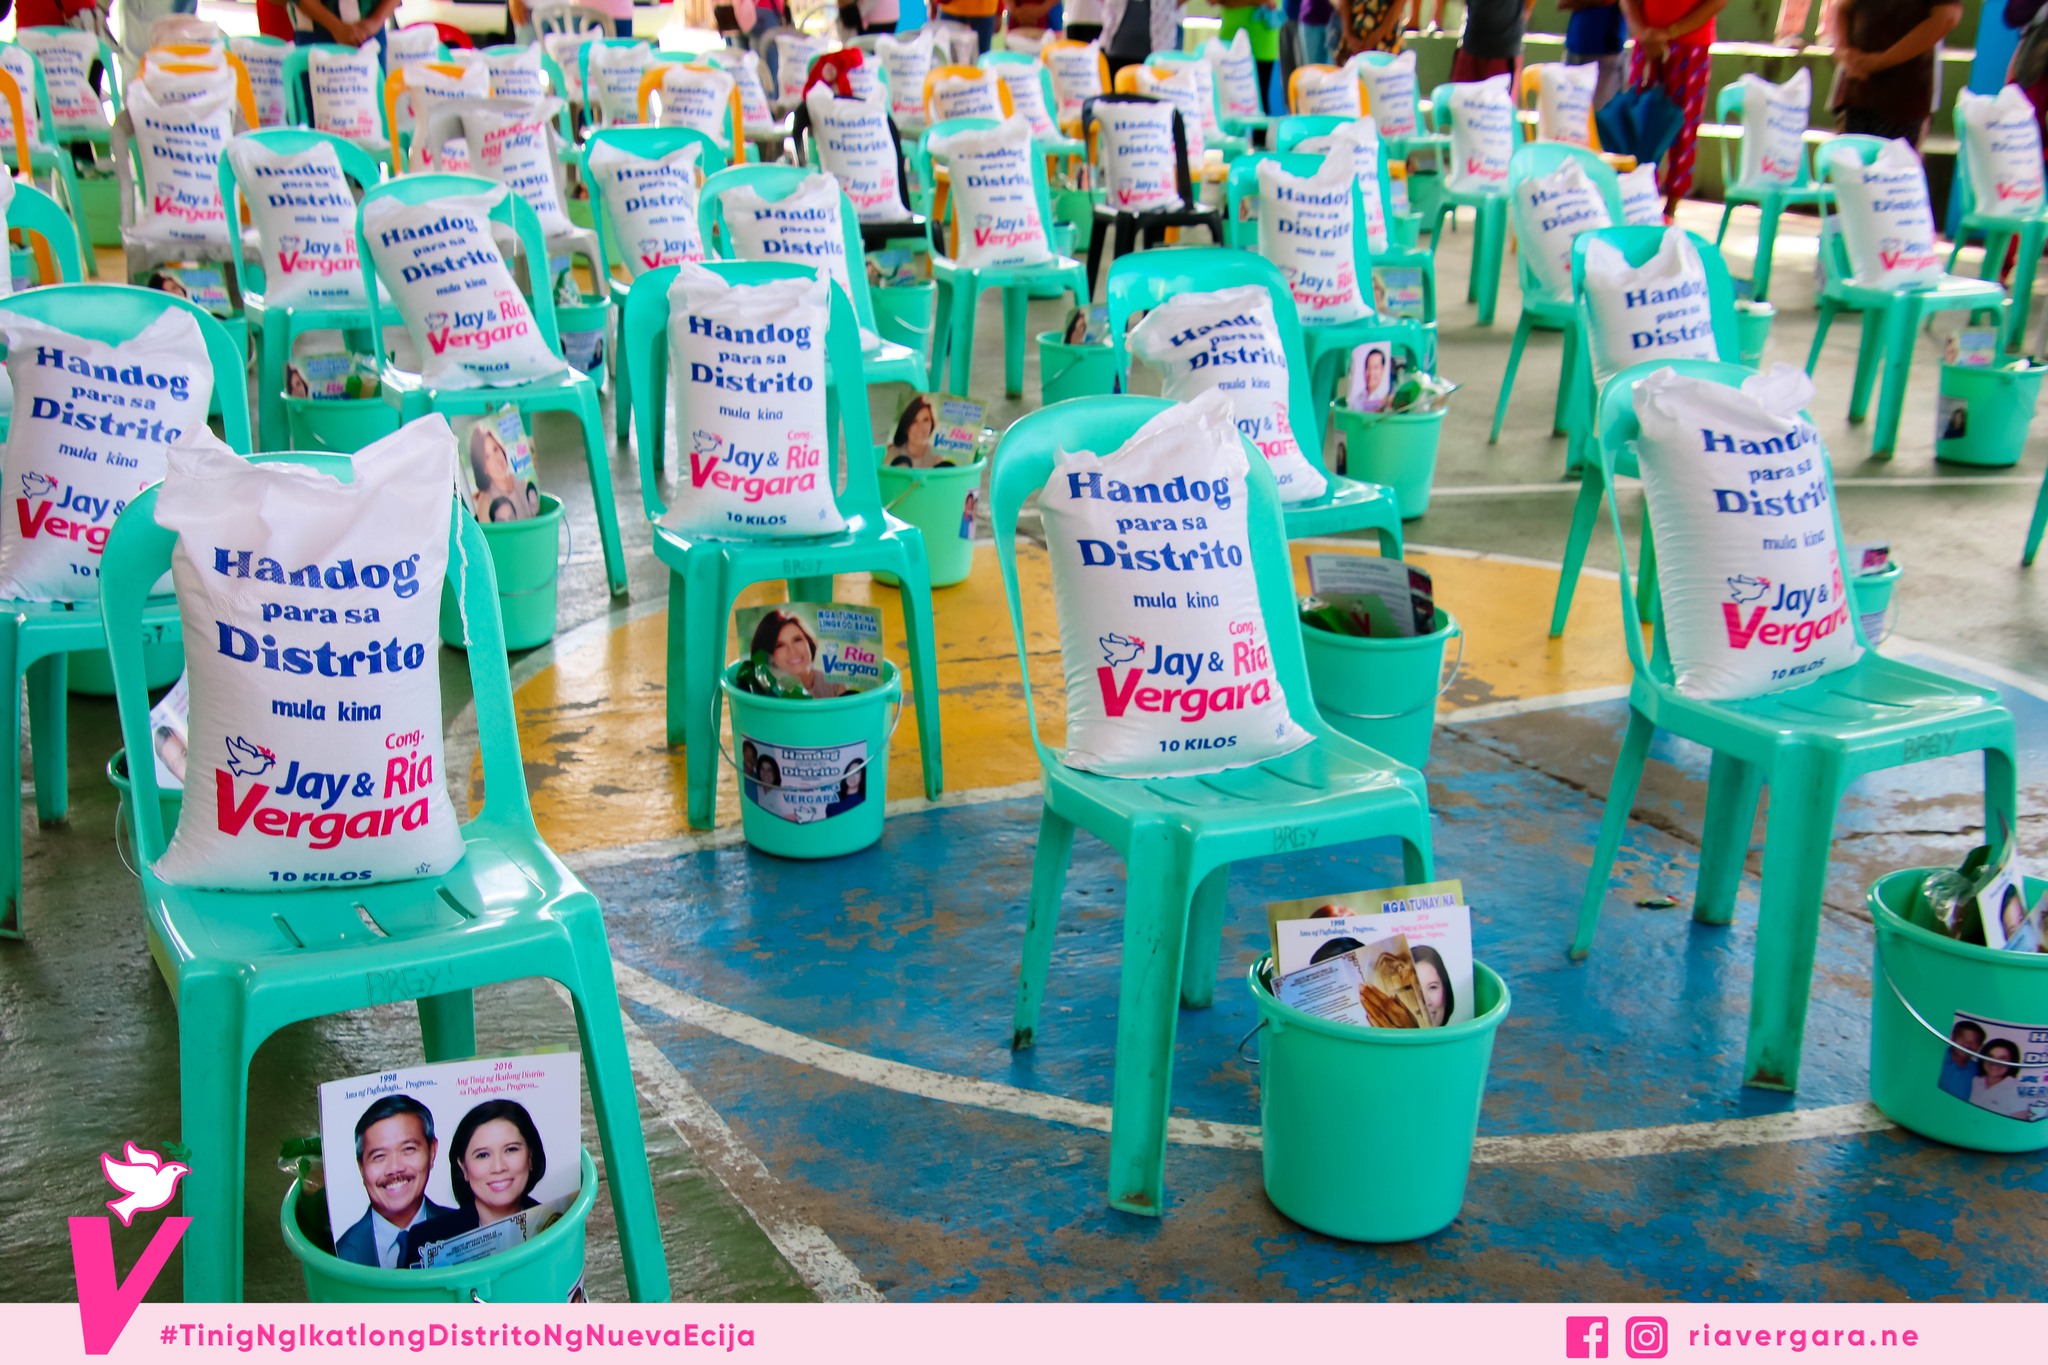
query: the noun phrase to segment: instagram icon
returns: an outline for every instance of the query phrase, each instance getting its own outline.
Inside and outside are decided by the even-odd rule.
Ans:
[[[1624,1345],[1627,1356],[1636,1359],[1660,1359],[1666,1357],[1668,1350],[1668,1322],[1661,1315],[1629,1318],[1624,1327]]]
[[[1601,1316],[1568,1316],[1566,1324],[1566,1358],[1571,1359],[1604,1359],[1608,1357],[1608,1319]]]

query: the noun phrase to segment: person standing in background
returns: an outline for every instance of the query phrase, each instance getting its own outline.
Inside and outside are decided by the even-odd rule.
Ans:
[[[1063,7],[1064,21],[1063,36],[1068,40],[1083,43],[1095,41],[1103,35],[1102,19],[1104,7],[1103,0],[1067,0]]]
[[[1258,73],[1259,87],[1262,91],[1269,89],[1279,53],[1280,28],[1262,15],[1262,11],[1277,11],[1279,0],[1215,0],[1221,10],[1220,41],[1228,46],[1239,31],[1246,32]]]
[[[1104,0],[1102,24],[1103,50],[1113,78],[1123,68],[1141,63],[1154,51],[1167,51],[1177,48],[1180,7],[1179,0]]]
[[[1404,4],[1404,0],[1329,0],[1335,15],[1330,61],[1340,65],[1357,55],[1370,52],[1398,53],[1402,45],[1404,8],[1408,11],[1407,28],[1420,29],[1422,0],[1412,0],[1412,4]]]
[[[1302,64],[1307,65],[1330,64],[1333,52],[1332,39],[1334,26],[1335,10],[1330,0],[1300,0],[1295,21],[1298,25]]]
[[[631,36],[633,32],[633,0],[575,0],[578,5],[598,11],[612,20],[613,36]],[[532,25],[532,5],[522,0],[508,0],[512,40],[519,42],[530,42],[534,36]]]
[[[332,43],[354,47],[381,36],[387,22],[400,6],[398,0],[331,0],[292,0],[295,42],[301,45]]]
[[[980,53],[986,54],[991,48],[998,21],[1003,9],[1003,0],[942,0],[937,9],[941,16],[966,25],[977,33]]]
[[[1834,59],[1841,72],[1832,103],[1843,132],[1901,139],[1918,148],[1935,96],[1935,51],[1941,40],[1961,22],[1962,5],[1951,0],[1846,0],[1831,11]]]
[[[1510,99],[1517,98],[1522,60],[1522,46],[1528,18],[1535,6],[1535,0],[1467,0],[1464,29],[1453,59],[1451,79],[1454,84],[1476,82],[1504,73],[1511,76]],[[1442,28],[1444,0],[1436,0],[1431,23]]]
[[[1635,41],[1629,84],[1641,90],[1658,84],[1683,113],[1682,124],[1666,158],[1662,183],[1666,192],[1666,222],[1674,222],[1678,205],[1692,185],[1699,126],[1703,114],[1716,16],[1727,0],[1620,0],[1621,8]]]
[[[1565,43],[1565,63],[1573,65],[1595,64],[1598,70],[1592,105],[1595,110],[1601,108],[1621,89],[1625,74],[1623,51],[1626,34],[1626,24],[1617,0],[1560,0],[1560,7],[1569,14]]]

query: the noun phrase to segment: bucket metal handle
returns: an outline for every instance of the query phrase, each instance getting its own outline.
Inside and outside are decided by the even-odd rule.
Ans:
[[[2000,1057],[1990,1057],[1962,1046],[1954,1042],[1950,1034],[1944,1032],[1925,1018],[1906,997],[1893,980],[1888,969],[1880,963],[1879,969],[1886,985],[1892,992],[1900,1004],[1917,1023],[1945,1046],[1962,1052],[1976,1060],[2013,1068],[2016,1073],[2020,1069],[2019,1062]]]
[[[1263,1019],[1241,1038],[1236,1047],[1236,1053],[1239,1061],[1256,1068],[1262,1063],[1260,1057],[1246,1055],[1244,1050],[1246,1045],[1261,1031],[1266,1027],[1268,1020]]]
[[[126,793],[118,796],[114,832],[114,844],[117,856],[126,870],[139,881],[141,874],[130,858],[128,847],[129,840],[126,834],[127,827],[125,813]]]
[[[1435,693],[1417,705],[1395,713],[1383,714],[1351,712],[1317,701],[1317,710],[1351,719],[1385,721],[1404,719],[1428,707],[1433,707],[1449,690],[1461,673],[1465,639],[1462,624],[1454,624],[1453,633],[1458,642],[1456,654],[1448,675],[1444,677]]]
[[[556,579],[567,566],[573,555],[573,528],[565,510],[559,520],[562,544],[556,569]],[[530,588],[512,591],[499,590],[500,599],[519,598],[544,591],[555,584],[555,578]]]
[[[855,771],[864,772],[876,755],[871,755],[852,764],[836,778],[823,782],[803,784],[777,782],[765,784],[744,769],[727,748],[721,717],[715,707],[714,723],[720,757],[747,781],[753,781],[758,786],[777,791],[818,791],[837,786]],[[895,715],[879,747],[879,752],[886,753],[901,722],[909,699],[907,689],[899,689]],[[722,688],[716,695],[718,705],[722,706],[723,695]]]

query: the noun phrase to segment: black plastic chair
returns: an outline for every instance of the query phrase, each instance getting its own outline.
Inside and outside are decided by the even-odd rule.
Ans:
[[[1112,259],[1136,249],[1142,232],[1143,245],[1150,247],[1163,243],[1168,229],[1205,226],[1218,246],[1224,244],[1222,209],[1200,207],[1188,165],[1185,125],[1178,108],[1173,109],[1172,124],[1181,208],[1136,211],[1120,210],[1100,198],[1094,203],[1088,262],[1088,283],[1092,298],[1101,266],[1105,240],[1113,234]],[[1088,146],[1092,183],[1099,186],[1101,168],[1097,158],[1096,111],[1101,104],[1130,103],[1156,104],[1169,103],[1153,96],[1111,93],[1093,97],[1084,103],[1082,111],[1082,135]]]

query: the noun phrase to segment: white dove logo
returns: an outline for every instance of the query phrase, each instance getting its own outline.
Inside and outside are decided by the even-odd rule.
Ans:
[[[56,481],[46,474],[31,471],[21,475],[25,498],[40,498],[49,496],[57,487]]]
[[[1099,638],[1098,642],[1103,651],[1105,662],[1112,666],[1128,663],[1139,657],[1145,648],[1144,641],[1135,637],[1126,638],[1114,632]]]
[[[294,254],[299,250],[302,244],[302,239],[295,235],[286,234],[278,237],[278,245],[283,254]]]
[[[429,331],[439,331],[449,322],[449,315],[445,312],[438,311],[427,314],[424,320]]]
[[[275,758],[273,753],[238,736],[229,736],[226,741],[229,757],[229,771],[236,776],[243,777],[259,776],[274,766]]]
[[[141,1148],[130,1140],[125,1145],[126,1162],[117,1161],[109,1154],[102,1153],[102,1168],[106,1181],[124,1193],[122,1198],[108,1202],[107,1206],[126,1228],[137,1213],[158,1210],[170,1204],[175,1197],[179,1181],[190,1172],[190,1167],[178,1162],[165,1163],[157,1152]]]
[[[1729,586],[1732,600],[1738,603],[1744,603],[1756,600],[1766,594],[1770,587],[1770,579],[1742,575],[1730,577],[1726,580]]]
[[[711,454],[724,442],[721,434],[699,429],[692,432],[694,454]]]

